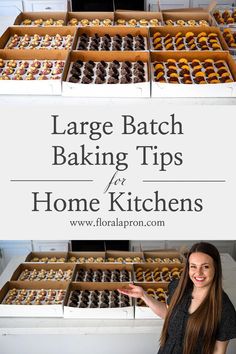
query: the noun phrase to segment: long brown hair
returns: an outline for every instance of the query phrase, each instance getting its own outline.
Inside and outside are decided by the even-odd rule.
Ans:
[[[177,305],[180,303],[186,293],[191,292],[193,288],[193,284],[189,276],[189,258],[192,253],[199,252],[207,254],[213,259],[215,272],[211,286],[207,295],[204,300],[196,310],[189,316],[185,333],[183,347],[183,354],[192,354],[195,352],[199,336],[201,335],[203,343],[202,346],[202,354],[212,354],[214,350],[217,327],[219,323],[221,314],[222,298],[222,270],[220,256],[216,247],[209,243],[201,242],[193,245],[188,254],[186,264],[178,285],[173,295],[168,309],[163,328],[160,340],[160,346],[163,347],[168,337],[168,329],[172,314]]]

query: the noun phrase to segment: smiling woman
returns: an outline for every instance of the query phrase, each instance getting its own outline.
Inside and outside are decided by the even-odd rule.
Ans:
[[[222,288],[222,272],[220,256],[218,250],[211,244],[204,242],[193,245],[189,252],[184,270],[180,279],[172,282],[169,287],[169,296],[166,304],[160,303],[147,295],[141,287],[132,285],[127,289],[120,289],[121,292],[133,297],[140,298],[159,316],[165,320],[160,341],[160,348],[158,354],[225,354],[229,340],[236,337],[236,312],[229,298]]]

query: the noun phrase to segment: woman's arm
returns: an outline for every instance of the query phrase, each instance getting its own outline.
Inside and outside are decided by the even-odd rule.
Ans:
[[[144,291],[142,287],[136,286],[132,284],[130,284],[126,287],[118,289],[119,292],[134,298],[140,298],[145,302],[147,306],[151,308],[155,314],[164,319],[166,315],[167,311],[167,306],[166,304],[156,300],[150,296],[149,297],[145,291]]]
[[[229,342],[227,341],[216,341],[213,354],[225,354],[226,352],[227,347]]]

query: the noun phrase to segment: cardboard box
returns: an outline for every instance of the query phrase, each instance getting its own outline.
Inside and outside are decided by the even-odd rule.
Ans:
[[[76,263],[100,263],[105,262],[105,252],[68,252],[67,258],[67,262]],[[74,258],[72,261],[71,258]]]
[[[173,37],[179,32],[183,33],[184,35],[188,32],[193,32],[196,38],[199,33],[204,32],[208,35],[211,33],[216,33],[218,38],[218,40],[221,46],[221,50],[225,50],[225,51],[229,50],[229,49],[221,32],[217,27],[199,26],[185,26],[187,27],[181,26],[162,26],[164,27],[159,26],[159,27],[150,28],[150,44],[149,46],[151,51],[161,51],[159,50],[155,50],[153,44],[153,34],[157,32],[160,32],[163,37],[169,34]],[[212,49],[209,51],[213,51]]]
[[[93,22],[92,21],[97,19],[100,20],[100,25],[102,26],[109,27],[104,24],[103,21],[107,19],[111,21],[111,27],[114,23],[114,13],[112,12],[68,12],[67,21],[67,25],[71,25],[70,24],[71,19],[77,19],[78,22],[77,26],[81,27],[92,26],[93,26]],[[80,21],[86,19],[90,22],[86,25],[83,25]]]
[[[229,11],[229,12],[231,16],[234,11],[235,13],[235,8],[234,6],[226,5],[220,5],[222,6],[217,6],[211,11],[214,19],[217,26],[222,30],[226,28],[236,28],[236,23],[235,19],[234,21],[235,22],[227,24],[224,20],[224,23],[218,23],[218,22],[214,15],[217,12],[219,12],[221,16],[225,11]]]
[[[61,95],[61,79],[54,80],[48,79],[50,80],[0,80],[0,93],[5,95],[9,94],[30,95]],[[0,51],[0,58],[4,60],[36,60],[59,60],[66,61],[68,51],[64,50],[25,50],[17,50],[5,49]],[[62,72],[61,76],[62,78],[63,74]]]
[[[173,264],[164,262],[165,259],[169,258],[172,259],[176,258],[180,260],[181,263],[185,263],[184,262],[184,258],[177,250],[173,250],[167,249],[165,250],[159,250],[155,251],[153,250],[149,251],[145,251],[143,252],[144,256],[144,261],[149,263],[151,263],[151,259],[153,259],[153,262],[155,262],[155,258],[160,258],[163,260],[160,264],[166,265],[167,264]],[[174,264],[180,264],[180,263],[174,262]],[[148,261],[149,258],[149,262]]]
[[[152,97],[220,97],[236,97],[236,82],[228,83],[212,84],[208,84],[202,85],[194,84],[190,85],[186,84],[181,84],[159,83],[152,80],[151,87],[151,93]],[[236,81],[236,65],[234,61],[232,56],[227,52],[176,52],[171,51],[167,52],[151,52],[151,62],[157,61],[164,62],[169,58],[174,58],[172,59],[178,60],[181,58],[185,58],[190,61],[194,59],[199,59],[201,62],[207,59],[220,60],[225,60],[231,72],[232,77]]]
[[[67,12],[21,12],[16,18],[14,22],[14,25],[23,25],[23,21],[27,19],[34,21],[40,19],[44,20],[42,25],[36,25],[32,24],[28,26],[39,26],[37,27],[45,26],[45,24],[44,22],[49,19],[53,19],[55,21],[62,20],[64,21],[64,25],[66,25],[67,21]],[[56,26],[56,24],[55,24],[52,26]],[[47,26],[45,27],[49,27],[51,26]]]
[[[96,264],[92,263],[94,264],[77,264],[75,267],[74,274],[73,272],[73,277],[72,281],[76,282],[77,280],[77,274],[80,269],[82,269],[86,271],[91,270],[95,271],[99,269],[100,270],[104,272],[104,271],[108,270],[112,271],[113,270],[118,270],[122,271],[123,270],[127,270],[129,273],[130,278],[129,278],[128,282],[132,282],[133,280],[133,265],[129,264],[103,264],[105,263],[100,264]]]
[[[127,283],[78,283],[72,282],[69,287],[67,293],[65,301],[64,312],[64,318],[72,318],[95,319],[134,319],[134,312],[133,299],[130,300],[131,305],[126,307],[104,308],[84,308],[72,307],[68,306],[71,291],[76,290],[96,290],[100,291],[105,290],[116,290],[121,287],[127,285]]]
[[[63,308],[64,300],[62,304],[42,305],[14,305],[2,304],[7,294],[10,289],[27,289],[31,290],[50,289],[57,290],[62,289],[66,291],[68,286],[68,282],[59,282],[61,283],[47,281],[43,282],[28,282],[12,281],[6,283],[3,287],[0,292],[0,317],[63,317]]]
[[[232,56],[236,56],[236,47],[232,47],[228,44],[226,40],[224,39],[226,43],[227,48]],[[231,29],[227,29],[230,31],[234,38],[234,44],[236,44],[236,28],[229,28]],[[222,35],[223,39],[224,37],[224,32]]]
[[[27,256],[25,260],[25,262],[42,263],[65,263],[67,260],[67,252],[30,252]],[[33,261],[33,258],[40,258],[38,259],[47,258],[45,261]],[[56,261],[53,261],[52,258],[55,258],[56,256]],[[64,262],[63,260],[64,258]]]
[[[77,51],[72,51],[69,55],[68,60],[66,64],[63,76],[62,89],[62,96],[85,97],[150,97],[150,85],[149,62],[149,53],[145,52],[117,52],[113,51],[109,52]],[[89,84],[72,83],[67,81],[70,68],[72,63],[76,61],[76,60],[100,62],[102,60],[107,62],[111,62],[114,60],[121,62],[127,60],[133,62],[140,60],[146,63],[146,71],[147,81],[139,83],[131,84],[97,84],[93,83]]]
[[[177,268],[180,272],[182,268],[183,270],[183,264],[175,263],[170,264],[162,263],[147,263],[143,264],[134,264],[134,282],[147,283],[152,283],[150,284],[157,283],[169,283],[172,279],[171,271]],[[150,271],[151,273],[151,278],[149,281],[144,277],[144,281],[137,279],[136,274],[137,270],[139,273],[141,270],[141,268],[144,275],[146,273],[144,272]],[[169,272],[168,271],[169,278],[168,282],[162,275],[162,268],[164,272],[164,268],[168,268]],[[153,272],[157,270],[160,274],[160,280],[156,281],[153,276]]]
[[[141,35],[144,37],[145,43],[145,51],[149,51],[149,42],[148,38],[149,34],[147,28],[130,28],[118,26],[108,27],[94,27],[96,26],[92,27],[78,28],[76,35],[75,44],[74,49],[77,50],[79,42],[79,37],[84,33],[91,37],[97,34],[102,38],[105,34],[109,34],[112,38],[113,37],[118,34],[123,37],[128,36],[126,35],[131,34],[134,38],[134,36]]]
[[[134,310],[135,315],[135,319],[160,319],[160,317],[155,314],[149,307],[145,306],[139,306],[138,303],[138,299],[135,299],[135,312]],[[167,284],[159,283],[152,284],[148,283],[134,283],[135,285],[140,286],[146,291],[148,291],[148,289],[152,289],[157,290],[155,289],[161,288],[166,292],[168,292],[168,286]]]
[[[203,11],[195,12],[190,12],[186,11],[186,12],[177,11],[175,12],[163,11],[162,14],[163,18],[163,22],[165,25],[167,20],[171,20],[174,22],[178,21],[179,20],[187,21],[194,20],[198,22],[202,20],[204,20],[208,22],[210,27],[215,25],[215,21],[211,15],[207,12],[201,12]],[[188,25],[187,23],[186,26]]]
[[[18,281],[20,276],[26,269],[30,271],[36,270],[37,271],[43,270],[48,271],[52,270],[56,271],[61,270],[64,272],[68,270],[72,270],[71,279],[69,280],[64,280],[65,281],[72,281],[72,280],[74,276],[75,266],[72,264],[65,263],[60,264],[56,263],[49,264],[25,263],[19,265],[12,275],[10,279],[10,281]],[[40,282],[44,281],[43,279],[39,280],[39,279],[34,280],[30,280],[26,279],[25,282],[40,281]],[[50,281],[60,282],[60,284],[63,280],[58,279],[50,279]]]
[[[106,255],[106,262],[115,263],[125,263],[123,264],[132,263],[130,264],[137,263],[141,263],[144,261],[143,254],[142,252],[138,252],[122,251],[111,251],[107,250]],[[109,262],[109,259],[113,259],[115,261],[110,260]]]
[[[159,21],[159,25],[163,24],[162,12],[158,12],[138,11],[123,11],[119,10],[121,11],[115,11],[114,16],[114,20],[115,24],[117,24],[117,20],[122,19],[126,21],[125,27],[126,26],[130,27],[130,25],[128,22],[129,20],[134,19],[137,21],[136,27],[137,26],[141,26],[139,22],[141,19],[145,19],[149,21],[152,19],[156,19]],[[147,25],[150,26],[150,25],[151,24]]]
[[[4,32],[0,38],[0,49],[1,49],[5,48],[8,43],[9,39],[16,34],[19,36],[23,36],[26,34],[33,37],[36,33],[40,36],[45,36],[46,34],[52,36],[54,36],[58,34],[62,36],[72,35],[71,36],[75,37],[76,28],[72,26],[56,27],[52,27],[52,26],[47,28],[43,27],[31,27],[15,26],[13,27],[8,27],[5,32]],[[75,46],[74,40],[75,38],[73,40],[71,49],[74,49],[74,44]],[[48,47],[48,50],[55,50],[54,48]],[[10,50],[16,50],[20,48],[14,47],[14,48]],[[22,50],[30,50],[26,47],[23,49],[19,49]],[[41,48],[38,49],[42,50]]]

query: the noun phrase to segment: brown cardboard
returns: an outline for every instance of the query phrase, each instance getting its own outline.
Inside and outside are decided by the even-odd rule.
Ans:
[[[153,251],[155,250],[149,251],[145,251],[143,252],[144,256],[144,260],[146,263],[146,259],[149,258],[159,258],[163,259],[168,258],[177,258],[181,260],[181,262],[184,262],[184,259],[182,255],[177,250],[173,250],[165,249],[167,250],[159,251],[161,250]],[[159,263],[164,265],[168,264],[168,265],[173,263],[166,263],[162,262],[164,263]],[[176,263],[174,264],[178,264],[180,263]]]
[[[119,262],[116,260],[112,263],[126,263],[124,264],[135,263],[140,263],[144,261],[143,257],[143,253],[141,252],[120,251],[111,251],[107,250],[106,255],[106,261],[109,262],[108,259],[109,258],[115,258],[115,259],[122,257],[123,258],[123,262],[121,261]],[[131,258],[132,259],[136,257],[139,257],[141,260],[141,262],[133,261],[126,261],[127,258]]]
[[[37,289],[35,290],[42,289],[60,289],[67,290],[68,282],[52,282],[48,281],[42,282],[29,282],[11,281],[6,283],[0,291],[0,317],[63,317],[63,307],[64,303],[55,305],[15,305],[1,304],[9,290],[14,288],[19,289]]]
[[[178,32],[182,32],[184,35],[188,32],[192,32],[197,35],[202,32],[204,32],[208,34],[213,32],[217,34],[219,40],[222,48],[222,50],[229,50],[226,42],[225,41],[221,32],[218,27],[198,26],[158,26],[160,27],[156,27],[150,28],[150,46],[151,50],[156,50],[154,49],[153,48],[152,39],[153,35],[155,32],[159,32],[164,36],[168,34],[170,34],[173,38]]]
[[[42,18],[44,21],[50,18],[54,19],[55,20],[64,20],[64,25],[66,25],[67,21],[67,12],[21,12],[16,18],[14,22],[14,25],[21,25],[24,20],[27,19],[34,20]],[[30,26],[26,26],[28,27],[32,26],[31,24]],[[51,26],[47,26],[45,27],[49,27]]]
[[[40,263],[40,264],[30,262],[32,263],[23,263],[19,265],[12,275],[10,279],[10,281],[18,281],[18,279],[21,274],[25,269],[32,270],[37,269],[35,270],[39,271],[42,269],[49,271],[52,269],[54,270],[58,270],[60,269],[63,271],[69,270],[69,269],[73,271],[71,279],[71,282],[74,276],[75,267],[73,264],[69,263],[49,263],[45,264]],[[62,282],[57,280],[56,282],[58,283],[59,282],[61,283]],[[26,283],[30,282],[27,280],[25,280]],[[37,281],[41,282],[44,280],[39,280]],[[56,280],[52,280],[50,281],[54,281]]]
[[[162,19],[162,14],[161,12],[157,12],[139,11],[115,11],[114,16],[114,18],[115,24],[118,19],[122,19],[127,20],[134,19],[138,21],[141,19],[151,20],[152,19],[157,19],[162,25],[163,17]],[[128,23],[127,26],[129,26]]]
[[[150,97],[150,88],[149,57],[149,52],[131,52],[111,51],[107,52],[83,51],[72,51],[69,55],[64,71],[62,79],[63,80],[62,87],[62,95],[66,96],[83,97]],[[147,73],[148,81],[140,83],[134,84],[119,84],[113,85],[105,84],[101,85],[91,84],[87,85],[67,82],[68,73],[70,66],[71,62],[76,62],[74,61],[79,60],[86,61],[91,60],[97,62],[103,60],[107,62],[110,62],[114,60],[117,60],[121,62],[126,60],[133,61],[141,60],[147,63]]]
[[[165,23],[165,21],[170,20],[174,21],[181,20],[187,21],[192,20],[200,21],[201,20],[206,20],[209,24],[210,26],[215,25],[215,22],[212,16],[207,12],[200,12],[202,11],[196,12],[184,12],[178,11],[174,12],[164,11],[162,13],[164,25]]]
[[[79,22],[80,21],[83,19],[87,19],[90,21],[97,19],[102,20],[109,19],[112,21],[112,25],[113,25],[114,17],[114,13],[112,12],[68,12],[67,20],[67,24],[69,24],[69,22],[72,18],[76,18]],[[81,25],[82,24],[79,24],[79,28]],[[87,26],[83,26],[81,27],[85,27]],[[110,26],[106,26],[104,27],[108,27]],[[91,24],[90,24],[91,26],[93,25]]]
[[[80,257],[85,257],[85,258],[87,261],[84,263],[90,263],[88,264],[95,263],[101,263],[96,261],[96,258],[102,258],[104,263],[105,261],[105,252],[68,252],[67,257],[67,262],[72,263],[78,263],[83,264],[78,261],[79,256]],[[77,258],[77,262],[71,262],[70,259],[71,257],[75,257]],[[91,258],[94,258],[94,262],[93,263]],[[89,261],[90,258],[91,261]]]
[[[75,37],[76,29],[76,28],[72,26],[54,27],[56,26],[46,27],[35,27],[15,26],[13,27],[8,27],[5,32],[4,32],[0,38],[0,49],[4,49],[10,38],[10,37],[16,34],[20,36],[25,36],[23,35],[27,34],[30,36],[34,36],[32,35],[37,34],[41,36],[45,36],[47,34],[51,36],[56,36],[54,35],[59,34],[62,36],[71,35]],[[74,47],[74,41],[73,39],[72,48],[73,49]],[[17,48],[15,49],[10,49],[13,50],[17,50]]]
[[[27,256],[25,260],[25,262],[31,262],[31,261],[34,257],[43,258],[45,257],[52,258],[52,257],[61,258],[61,257],[65,258],[65,263],[67,261],[67,252],[30,252]],[[46,262],[49,263],[64,263],[64,262]],[[35,263],[47,263],[45,262],[32,262]]]
[[[100,269],[103,271],[110,269],[108,270],[116,270],[114,269],[122,270],[126,270],[131,273],[131,280],[129,281],[133,281],[133,265],[131,264],[114,264],[108,263],[110,264],[105,263],[97,264],[91,263],[93,264],[76,264],[73,275],[72,281],[75,282],[76,282],[76,276],[80,268],[81,269],[88,270],[90,269],[95,270]]]
[[[131,34],[133,36],[141,35],[146,38],[146,46],[147,46],[146,50],[150,49],[149,48],[149,44],[148,37],[149,33],[147,28],[130,28],[118,26],[106,27],[102,26],[98,27],[92,26],[90,27],[86,27],[78,28],[76,35],[74,46],[74,49],[77,49],[78,45],[78,40],[81,35],[81,34],[85,33],[90,37],[94,35],[96,33],[101,37],[105,35],[105,34],[109,34],[112,37],[117,34],[121,35],[123,37],[127,35],[127,34]]]
[[[106,308],[76,308],[68,306],[68,302],[70,295],[71,291],[78,289],[79,290],[100,290],[98,291],[105,290],[116,290],[125,286],[127,286],[127,283],[86,283],[72,282],[69,286],[67,292],[65,300],[64,313],[64,318],[85,318],[108,319],[134,319],[134,314],[133,299],[131,299],[132,305],[128,307]]]
[[[230,83],[215,84],[197,85],[191,85],[179,84],[179,85],[164,83],[163,84],[152,81],[152,97],[236,97],[236,82]],[[233,59],[229,52],[224,51],[218,52],[185,52],[169,51],[167,52],[151,52],[151,62],[157,61],[164,62],[168,59],[171,58],[178,60],[181,58],[185,58],[190,61],[194,59],[199,59],[201,62],[207,59],[220,60],[225,60],[228,65],[232,75],[235,82],[236,80],[236,64]]]

